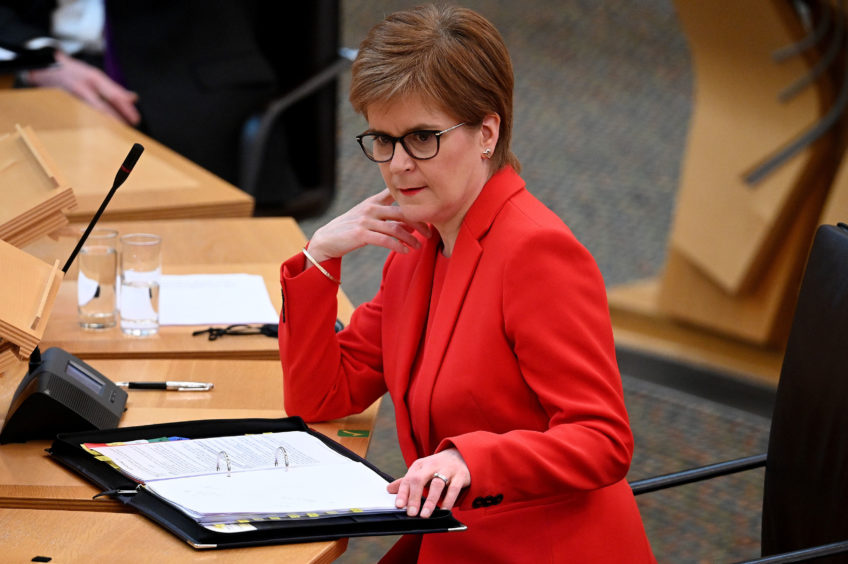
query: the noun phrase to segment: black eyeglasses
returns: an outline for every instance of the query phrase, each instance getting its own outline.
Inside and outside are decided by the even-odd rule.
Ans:
[[[260,326],[253,326],[245,324],[235,324],[222,328],[210,327],[203,330],[197,330],[192,333],[193,336],[208,334],[208,341],[214,341],[226,335],[238,336],[259,335],[276,338],[278,337],[278,324],[264,324]],[[335,323],[335,331],[338,332],[344,328],[344,324],[338,318]]]
[[[389,162],[393,157],[396,145],[399,141],[407,154],[413,158],[419,160],[431,159],[437,155],[440,147],[440,137],[446,133],[466,124],[463,122],[443,130],[420,130],[407,133],[400,137],[395,137],[382,133],[366,133],[355,136],[366,156],[371,160],[378,163]]]
[[[226,335],[238,336],[257,335],[263,335],[276,338],[278,335],[278,326],[275,324],[266,324],[259,326],[252,326],[244,324],[236,324],[221,328],[210,327],[207,329],[194,331],[191,335],[196,336],[208,333],[208,340],[213,341]]]

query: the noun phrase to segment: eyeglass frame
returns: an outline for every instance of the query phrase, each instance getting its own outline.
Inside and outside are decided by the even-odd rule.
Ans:
[[[398,141],[408,155],[415,160],[429,160],[436,157],[439,153],[440,147],[440,137],[446,133],[466,124],[468,122],[462,122],[441,131],[433,130],[417,130],[408,132],[398,138],[384,133],[374,132],[367,132],[360,134],[355,137],[366,157],[371,161],[379,164],[389,162],[393,159]],[[410,135],[425,133],[434,135],[436,139],[436,149],[434,155],[427,157],[417,157],[411,152],[404,141],[404,138]],[[363,138],[370,135],[375,136],[386,137],[392,141],[392,153],[386,160],[378,160],[371,156],[363,143]]]

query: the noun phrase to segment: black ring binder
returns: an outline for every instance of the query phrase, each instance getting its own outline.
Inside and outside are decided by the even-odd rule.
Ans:
[[[453,517],[450,511],[439,509],[429,518],[409,517],[404,512],[351,514],[315,519],[271,520],[252,523],[254,530],[224,533],[206,528],[170,504],[143,488],[136,490],[137,484],[113,467],[94,458],[79,445],[86,443],[111,443],[171,436],[178,436],[193,439],[233,435],[297,430],[309,433],[340,454],[362,463],[388,481],[394,479],[363,458],[329,438],[311,429],[298,416],[279,419],[235,419],[190,421],[60,434],[48,450],[51,457],[108,492],[114,498],[136,510],[197,549],[216,549],[330,540],[349,537],[431,533],[465,530],[465,526]],[[134,490],[132,495],[124,492]]]

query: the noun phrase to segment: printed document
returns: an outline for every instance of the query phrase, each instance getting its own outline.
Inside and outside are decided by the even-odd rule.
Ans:
[[[108,460],[126,475],[141,483],[151,492],[174,505],[201,524],[230,523],[241,520],[290,519],[306,517],[328,517],[346,513],[399,511],[394,504],[395,495],[386,492],[387,480],[366,465],[336,452],[315,436],[301,430],[275,433],[196,439],[165,438],[161,440],[110,445],[86,444],[85,448]]]

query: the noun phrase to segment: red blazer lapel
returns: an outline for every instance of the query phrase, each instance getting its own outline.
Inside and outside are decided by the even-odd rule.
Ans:
[[[419,375],[426,390],[427,404],[431,401],[434,386],[464,300],[478,263],[482,250],[477,241],[472,238],[470,234],[463,232],[458,239],[466,238],[462,243],[458,240],[448,266],[442,290],[434,316]],[[429,415],[431,410],[427,409],[427,421],[415,421],[415,427],[421,430],[423,448],[430,453],[435,446],[431,444]]]
[[[396,331],[395,349],[386,351],[386,367],[391,367],[392,371],[390,376],[396,383],[391,387],[397,390],[397,398],[404,399],[408,388],[412,369],[426,323],[429,309],[429,300],[437,251],[440,241],[436,235],[424,241],[424,246],[418,254],[419,258],[409,279],[409,285],[405,290],[401,309],[403,313],[400,317],[401,323],[397,326],[386,329],[390,331]],[[399,425],[406,422],[397,421]]]
[[[510,166],[497,172],[488,182],[464,218],[447,271],[430,332],[422,363],[420,376],[426,379],[427,404],[431,402],[434,387],[464,301],[483,252],[482,239],[509,198],[524,187],[524,182]],[[427,409],[428,420],[415,422],[415,428],[420,430],[423,442],[422,448],[431,453],[436,445],[431,443],[429,413]]]

